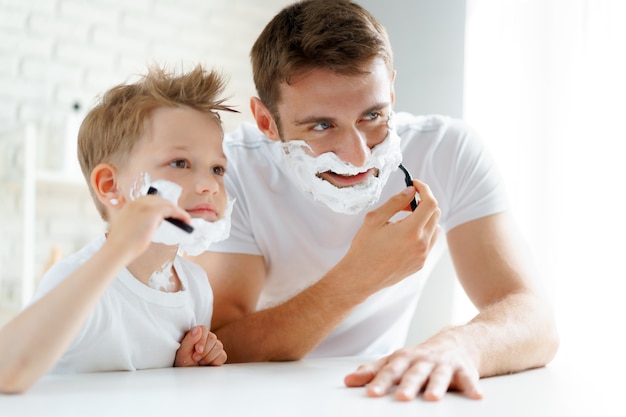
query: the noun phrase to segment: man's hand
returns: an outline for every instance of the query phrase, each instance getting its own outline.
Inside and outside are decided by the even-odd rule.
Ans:
[[[210,332],[206,326],[195,326],[185,335],[178,350],[177,351],[174,366],[179,367],[198,366],[202,365],[219,366],[226,362],[227,357],[222,344],[214,333]]]
[[[436,241],[439,231],[438,223],[441,213],[436,200],[427,185],[417,180],[413,180],[414,187],[408,187],[401,193],[394,195],[383,205],[372,211],[368,212],[346,255],[334,269],[341,268],[341,276],[345,277],[345,293],[361,295],[362,300],[382,289],[395,284],[423,267],[430,252]],[[391,218],[406,207],[418,191],[420,202],[416,210],[403,219],[396,222],[390,222]]]
[[[354,372],[345,377],[344,381],[347,387],[358,387],[367,386],[367,394],[372,397],[378,397],[388,394],[393,386],[397,385],[394,395],[397,400],[406,401],[413,400],[423,389],[423,398],[430,401],[436,401],[441,399],[449,389],[458,391],[473,399],[481,399],[482,395],[479,385],[479,374],[472,362],[471,357],[462,347],[455,345],[452,339],[444,333],[440,333],[424,343],[411,347],[400,349],[392,354],[372,363],[362,365]]]

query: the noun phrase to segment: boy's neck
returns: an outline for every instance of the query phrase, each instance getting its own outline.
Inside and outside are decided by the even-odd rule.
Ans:
[[[171,275],[167,288],[155,288],[165,292],[176,292],[182,290],[182,285],[173,267],[173,263],[178,251],[178,246],[170,246],[159,243],[152,243],[145,252],[128,265],[127,268],[134,277],[146,285],[151,286],[151,278],[160,274],[166,277]]]

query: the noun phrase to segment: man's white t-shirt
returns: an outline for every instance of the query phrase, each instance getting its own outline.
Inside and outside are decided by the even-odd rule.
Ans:
[[[357,215],[338,214],[316,201],[291,180],[289,172],[284,165],[279,144],[268,139],[250,124],[245,124],[225,138],[224,147],[229,162],[225,180],[228,193],[237,200],[233,213],[230,239],[212,245],[211,251],[260,255],[264,257],[267,275],[257,308],[263,309],[280,304],[321,279],[346,253],[354,236],[362,224],[366,212],[379,206],[406,187],[403,174],[399,169],[392,173],[377,204]],[[399,112],[394,119],[403,152],[403,164],[413,176],[429,185],[442,211],[440,225],[445,232],[465,222],[505,210],[507,203],[496,168],[475,133],[460,121],[442,116],[416,116]],[[386,354],[402,346],[405,340],[412,315],[428,272],[436,260],[430,259],[424,269],[393,286],[378,292],[356,307],[334,331],[310,353],[309,357]],[[393,219],[398,219],[408,214],[402,212]]]
[[[213,296],[205,271],[198,265],[177,255],[174,262],[174,267],[182,285],[182,291],[169,293],[153,289],[137,280],[125,267],[103,294],[79,332],[52,372],[57,373],[111,371],[169,367],[173,366],[176,352],[185,333],[198,324],[210,327]],[[48,293],[101,248],[106,238],[102,235],[76,253],[55,263],[43,277],[33,301]]]

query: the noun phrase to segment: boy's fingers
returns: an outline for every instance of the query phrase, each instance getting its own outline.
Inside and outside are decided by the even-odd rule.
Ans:
[[[194,350],[194,346],[200,339],[202,332],[200,328],[196,326],[186,333],[181,342],[181,348],[187,348],[190,350]]]
[[[198,362],[202,365],[216,365],[220,360],[223,356],[223,361],[218,364],[223,364],[226,359],[226,355],[222,343],[217,339],[212,347],[202,359],[202,360]]]
[[[212,333],[210,333],[207,326],[197,326],[193,329],[197,329],[199,336],[196,342],[194,350],[193,359],[197,362],[201,361],[206,355],[207,350],[208,346],[207,345],[208,339]]]

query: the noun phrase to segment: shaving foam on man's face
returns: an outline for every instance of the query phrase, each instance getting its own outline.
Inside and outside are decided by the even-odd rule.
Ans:
[[[326,152],[316,157],[309,155],[312,151],[309,145],[303,140],[293,140],[282,143],[284,160],[291,173],[294,180],[304,190],[310,193],[314,199],[323,203],[336,213],[351,214],[356,214],[376,203],[379,199],[383,188],[392,172],[397,169],[402,160],[400,140],[394,129],[390,127],[386,138],[379,144],[373,148],[371,154],[363,166],[359,167],[343,161],[334,152]],[[340,175],[356,175],[373,168],[377,170],[378,175],[369,175],[365,181],[349,187],[338,187],[321,178],[319,174],[330,171]]]
[[[152,238],[153,242],[179,246],[179,252],[192,256],[198,255],[207,250],[212,243],[224,240],[229,237],[231,225],[231,215],[235,199],[228,198],[223,217],[213,223],[200,218],[192,218],[190,224],[194,228],[193,232],[189,233],[166,221],[162,222]],[[159,196],[173,203],[177,204],[183,188],[173,182],[161,179],[152,181],[146,172],[134,185],[131,194],[131,199],[135,199],[142,195],[146,195],[150,187],[157,188]]]

